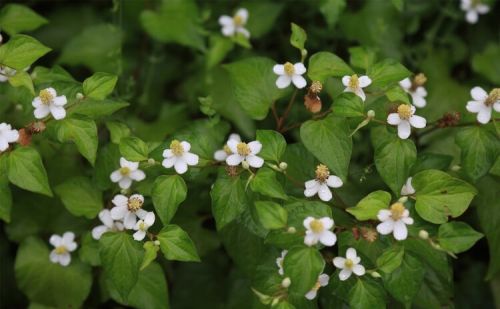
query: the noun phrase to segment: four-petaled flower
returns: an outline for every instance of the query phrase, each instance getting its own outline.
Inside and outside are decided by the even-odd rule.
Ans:
[[[229,136],[228,140],[224,146],[223,149],[217,150],[214,154],[214,159],[218,161],[225,161],[227,157],[233,153],[227,144],[230,140],[234,140],[238,142],[241,142],[241,138],[240,135],[234,133]]]
[[[412,101],[413,105],[419,108],[422,108],[426,106],[426,101],[425,97],[427,96],[427,91],[423,86],[428,79],[421,73],[416,75],[412,82],[411,78],[406,78],[398,83],[403,89],[406,92],[412,97]]]
[[[111,213],[109,209],[105,209],[101,210],[98,216],[100,220],[103,224],[98,226],[94,227],[92,231],[92,237],[97,240],[99,240],[103,234],[109,231],[122,231],[124,228],[123,222],[119,221],[114,221],[112,217],[111,218]]]
[[[58,96],[54,88],[47,88],[39,91],[39,96],[34,98],[32,102],[33,107],[35,108],[34,113],[35,118],[40,119],[45,117],[50,114],[57,120],[63,119],[66,115],[66,111],[63,106],[67,103],[66,95]]]
[[[335,234],[330,230],[334,225],[334,220],[328,217],[325,217],[318,219],[312,217],[308,217],[304,220],[303,224],[306,229],[306,235],[305,233],[304,243],[308,246],[312,246],[318,243],[318,240],[322,244],[326,246],[333,246],[336,242],[337,238]]]
[[[147,211],[143,210],[142,208],[144,201],[144,197],[139,194],[135,194],[129,197],[123,195],[119,194],[113,198],[112,202],[115,206],[111,210],[111,218],[114,220],[122,220],[125,228],[132,229],[136,226],[137,218],[142,219],[147,215]]]
[[[320,274],[317,281],[310,291],[308,291],[305,295],[306,298],[310,300],[312,300],[315,298],[316,298],[318,290],[322,287],[327,286],[329,282],[329,278],[331,278],[326,274]]]
[[[339,279],[343,281],[347,280],[351,275],[353,273],[358,276],[361,276],[365,274],[365,270],[364,266],[360,264],[361,258],[357,256],[356,250],[353,248],[348,248],[346,252],[346,258],[340,257],[335,257],[333,260],[333,264],[338,268],[342,270],[339,273]]]
[[[112,172],[110,176],[111,181],[119,184],[120,188],[125,189],[129,189],[133,181],[141,181],[145,179],[145,174],[142,170],[138,169],[140,163],[136,162],[131,162],[122,157],[120,160],[120,168]]]
[[[278,272],[280,275],[284,275],[284,271],[283,266],[284,259],[288,252],[288,250],[284,250],[281,252],[281,256],[276,259],[276,264],[278,267]]]
[[[138,231],[133,234],[133,238],[138,241],[139,241],[143,240],[146,235],[147,230],[154,224],[155,220],[155,216],[153,212],[148,212],[144,217],[144,218],[136,222],[134,229],[134,230]]]
[[[480,87],[474,87],[470,92],[473,99],[467,103],[466,108],[469,112],[473,113],[477,113],[477,121],[483,124],[489,123],[492,113],[492,109],[500,113],[500,88],[496,88],[491,91],[489,96],[487,92]]]
[[[174,167],[175,171],[179,174],[184,174],[188,170],[188,166],[194,166],[198,164],[199,160],[199,156],[188,151],[192,148],[189,142],[183,141],[179,141],[174,139],[170,144],[170,148],[164,150],[163,155],[164,159],[162,164],[165,168],[169,168]]]
[[[355,94],[359,97],[364,101],[366,100],[366,96],[362,88],[364,88],[368,86],[372,83],[372,81],[368,76],[364,76],[358,77],[359,76],[355,74],[351,76],[345,76],[342,78],[342,82],[345,87],[346,87],[344,91],[345,92],[351,92]]]
[[[405,208],[403,204],[399,202],[397,202],[391,205],[390,209],[382,209],[378,211],[377,218],[382,222],[377,225],[377,231],[383,235],[387,235],[393,233],[394,238],[397,240],[403,240],[407,238],[408,231],[406,225],[411,225],[414,221],[409,215],[409,211]]]
[[[300,62],[293,64],[289,62],[284,63],[286,64],[277,64],[272,68],[275,74],[280,75],[276,81],[276,86],[281,89],[288,87],[292,82],[298,89],[304,88],[307,84],[306,80],[302,76],[306,71],[305,66]]]
[[[227,165],[232,166],[236,166],[243,162],[243,161],[247,162],[249,166],[256,168],[262,167],[264,160],[256,155],[262,150],[262,144],[258,141],[253,141],[249,143],[239,142],[235,140],[228,140],[227,145],[232,153],[232,154],[227,157],[226,160]]]
[[[73,232],[65,232],[62,236],[56,235],[52,235],[49,240],[50,244],[55,247],[51,252],[49,258],[52,263],[58,263],[63,266],[69,265],[71,261],[71,257],[70,252],[76,250],[77,246],[76,242],[74,240],[75,236]]]
[[[416,192],[412,185],[412,177],[409,177],[406,182],[403,186],[401,190],[401,195],[405,196],[412,195]]]
[[[330,175],[328,167],[322,164],[321,164],[316,167],[316,178],[305,182],[305,188],[304,195],[307,197],[311,197],[317,194],[321,200],[326,201],[330,201],[332,198],[332,193],[329,187],[334,188],[340,188],[343,184],[342,180],[338,177],[334,175]]]
[[[248,30],[244,27],[248,19],[249,14],[247,9],[243,8],[237,10],[236,14],[232,17],[224,15],[219,18],[219,23],[222,27],[221,31],[224,36],[230,37],[240,33],[247,38],[249,38],[250,34]]]
[[[414,115],[416,109],[414,106],[406,104],[402,104],[398,106],[397,113],[392,113],[388,115],[387,122],[391,125],[397,126],[398,136],[402,139],[406,139],[410,136],[411,132],[411,126],[418,128],[424,128],[426,125],[426,119],[420,116]]]
[[[461,3],[461,9],[466,12],[466,21],[471,24],[475,24],[478,20],[479,16],[479,14],[484,14],[488,13],[490,9],[489,6],[477,0],[462,0]]]
[[[0,123],[0,152],[2,152],[8,149],[9,145],[9,143],[14,143],[18,141],[19,137],[19,133],[17,130],[13,129],[12,128],[10,124],[2,123]]]

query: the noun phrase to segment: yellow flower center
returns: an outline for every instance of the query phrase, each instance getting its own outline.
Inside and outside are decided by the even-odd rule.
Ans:
[[[319,164],[316,168],[316,172],[315,170],[316,176],[316,180],[323,183],[324,182],[328,179],[329,175],[329,170],[327,166],[322,164]]]
[[[235,26],[242,26],[244,24],[244,20],[242,16],[240,15],[235,15],[233,18],[233,22]]]
[[[349,88],[354,89],[360,88],[359,87],[359,79],[357,75],[355,74],[353,75],[352,75],[349,81]]]
[[[139,228],[140,230],[145,231],[147,228],[145,222],[141,220],[139,224]]]
[[[350,259],[346,259],[345,262],[345,267],[350,269],[351,268],[354,266],[354,262]]]
[[[316,94],[319,94],[322,90],[323,86],[321,82],[319,81],[313,81],[313,82],[310,87],[310,91]]]
[[[226,154],[228,155],[232,154],[232,152],[228,145],[224,145],[223,149]]]
[[[408,120],[412,115],[412,113],[410,105],[404,104],[402,104],[398,106],[397,113],[398,113],[400,118],[406,120]]]
[[[48,89],[44,89],[39,92],[39,97],[42,103],[46,105],[48,105],[52,102],[54,98],[50,91]]]
[[[237,150],[238,154],[242,156],[246,156],[250,154],[250,149],[248,145],[245,143],[241,142],[237,144]]]
[[[55,251],[56,254],[63,254],[69,251],[67,249],[65,246],[61,245],[62,246],[57,246],[54,251]]]
[[[129,211],[134,212],[142,208],[143,202],[141,199],[134,197],[133,198],[129,198],[128,203],[128,207]]]
[[[292,63],[288,62],[287,61],[284,65],[284,70],[287,75],[291,75],[294,74],[295,71],[294,66]]]
[[[175,156],[179,156],[183,154],[184,153],[184,149],[181,143],[177,140],[173,140],[170,145],[170,148],[172,152]]]
[[[418,73],[414,78],[413,83],[416,87],[415,88],[419,86],[423,86],[426,82],[427,81],[427,77],[422,73]]]
[[[390,208],[391,214],[392,219],[396,221],[400,219],[403,215],[404,211],[406,210],[403,204],[399,202],[392,204]]]
[[[485,101],[485,105],[490,106],[494,104],[496,102],[500,100],[500,88],[496,88],[492,90],[489,95]]]
[[[121,175],[123,176],[127,176],[130,175],[131,170],[129,169],[131,168],[125,167],[121,167],[119,170]]]
[[[324,226],[322,222],[319,220],[315,219],[311,221],[310,225],[310,229],[315,233],[320,233],[324,231]]]

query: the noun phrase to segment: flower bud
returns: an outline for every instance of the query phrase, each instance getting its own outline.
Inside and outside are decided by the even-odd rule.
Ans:
[[[242,161],[242,165],[243,169],[247,169],[248,170],[249,169],[249,165],[247,161]]]
[[[403,203],[407,202],[408,198],[407,196],[401,196],[403,197],[399,198],[398,202]]]
[[[23,110],[23,106],[20,104],[16,104],[15,107],[16,111],[22,111]]]
[[[276,306],[279,302],[280,301],[280,297],[276,297],[275,299],[274,297],[271,303],[271,307],[272,307]]]
[[[418,73],[414,78],[414,82],[415,86],[422,86],[426,83],[427,79],[427,77],[422,73]]]
[[[291,281],[289,277],[287,277],[283,279],[281,283],[282,287],[287,288],[291,285]]]
[[[290,227],[287,229],[287,233],[293,234],[296,233],[296,228],[294,227]]]
[[[420,230],[418,235],[421,239],[426,240],[429,238],[429,233],[425,230]]]
[[[77,93],[76,96],[77,99],[80,100],[84,98],[84,95],[81,93]]]
[[[461,166],[457,165],[453,165],[451,168],[452,171],[457,172],[461,169]]]
[[[375,117],[375,111],[371,110],[370,109],[367,113],[367,117],[371,119]]]
[[[285,171],[286,170],[288,166],[286,162],[283,162],[279,163],[279,168],[281,171]]]
[[[160,241],[159,240],[155,240],[154,243],[155,246],[160,246]]]
[[[156,161],[154,160],[156,159],[150,158],[149,158],[147,162],[149,163],[147,164],[154,165]]]
[[[374,278],[381,278],[381,276],[378,272],[374,271],[369,274]]]

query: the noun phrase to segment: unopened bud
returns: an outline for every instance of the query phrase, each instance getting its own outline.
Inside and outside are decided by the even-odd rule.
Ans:
[[[407,196],[403,196],[399,198],[398,202],[403,203],[407,202],[408,198]]]
[[[150,158],[149,158],[147,162],[149,163],[147,164],[154,165],[156,161],[154,160],[156,159]]]
[[[17,104],[16,103],[15,108],[17,111],[22,111],[23,110],[23,106],[21,104]]]
[[[159,240],[155,240],[154,243],[155,246],[160,246],[160,241]]]
[[[381,278],[381,277],[380,273],[379,273],[375,271],[371,272],[370,275],[374,278]]]
[[[429,233],[425,230],[420,230],[418,235],[421,239],[426,240],[429,238]]]
[[[273,299],[271,303],[271,307],[275,307],[279,302],[280,301],[280,297],[277,297],[273,298]]]
[[[247,161],[242,161],[242,168],[245,169],[249,169],[249,165]]]
[[[289,277],[287,277],[283,279],[281,283],[282,287],[287,288],[291,285],[291,281]]]
[[[288,166],[286,162],[283,162],[279,163],[279,168],[281,171],[285,171],[286,170]]]
[[[452,171],[457,172],[461,169],[461,166],[457,165],[453,165],[451,168]]]
[[[373,110],[369,110],[367,113],[367,117],[371,119],[375,117],[375,111]]]
[[[84,98],[84,95],[81,93],[77,93],[76,96],[77,99],[80,100]]]
[[[127,195],[129,190],[127,189],[122,189],[120,190],[121,194],[126,195]]]
[[[436,243],[432,242],[431,243],[432,247],[433,247],[438,250],[441,250],[442,249],[440,245]]]
[[[296,233],[296,228],[294,227],[290,227],[287,229],[287,233],[293,234]]]
[[[308,53],[306,49],[302,49],[301,52],[302,59],[303,58],[305,58],[306,57]]]
[[[426,83],[427,79],[427,77],[422,73],[420,73],[416,75],[414,79],[414,84],[417,86],[422,86]]]

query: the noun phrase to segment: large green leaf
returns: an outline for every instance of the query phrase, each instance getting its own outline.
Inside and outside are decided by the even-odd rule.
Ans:
[[[87,116],[94,119],[97,118],[110,115],[123,108],[128,107],[129,103],[121,101],[110,100],[108,99],[102,100],[98,100],[90,98],[85,98],[84,100],[72,107],[72,109],[68,110],[68,115],[78,114]]]
[[[438,238],[439,243],[443,249],[450,251],[454,253],[460,253],[469,250],[477,241],[483,237],[483,234],[476,231],[466,223],[462,222],[450,222],[443,224],[439,227]]]
[[[95,122],[87,117],[79,116],[75,116],[73,117],[64,119],[56,122],[55,124],[55,128],[58,140],[62,142],[74,142],[80,153],[93,165],[94,165],[96,158],[98,144],[97,127]]]
[[[119,148],[121,155],[130,161],[137,162],[144,161],[148,159],[149,150],[147,144],[139,138],[135,137],[125,137],[120,140]]]
[[[43,194],[48,196],[52,196],[52,192],[50,188],[46,172],[42,160],[38,151],[30,147],[24,147],[16,149],[9,154],[8,161],[8,175],[9,181],[21,188],[34,192]]]
[[[34,30],[47,23],[49,21],[32,10],[28,7],[23,5],[11,3],[12,4],[5,5],[0,12],[0,29],[10,35],[13,35],[20,32],[25,32]]]
[[[286,209],[276,203],[267,201],[257,201],[255,205],[256,212],[260,222],[264,228],[269,229],[277,229],[284,228],[287,224],[287,219],[288,215]]]
[[[165,256],[168,260],[187,261],[192,261],[196,262],[200,261],[196,248],[193,242],[190,238],[188,234],[177,225],[166,225],[160,232],[157,237],[160,242],[160,248]]]
[[[33,64],[38,59],[50,51],[51,49],[45,46],[35,39],[26,35],[17,34],[12,36],[8,42],[0,46],[0,64],[10,67],[17,70],[23,70]]]
[[[349,127],[345,119],[336,117],[330,115],[322,120],[310,120],[306,122],[301,126],[300,133],[301,139],[307,149],[321,162],[325,164],[332,170],[334,174],[345,180],[347,176],[352,149],[352,140],[350,136],[350,132]]]
[[[400,266],[403,260],[404,254],[404,247],[400,246],[394,246],[387,249],[377,258],[376,262],[378,269],[383,272],[388,274],[392,272]]]
[[[211,191],[212,209],[213,215],[216,221],[218,231],[226,225],[237,218],[243,211],[249,207],[249,202],[245,192],[244,183],[240,176],[236,176],[232,177],[227,175],[225,171],[221,170]]]
[[[289,250],[284,260],[283,265],[285,276],[291,278],[291,283],[289,290],[294,293],[304,295],[314,286],[318,279],[318,276],[322,273],[325,263],[323,258],[317,249],[313,247],[297,247]]]
[[[92,181],[85,177],[75,177],[67,180],[54,189],[57,195],[59,195],[64,205],[73,215],[80,216],[84,216],[90,219],[95,218],[102,208],[103,207],[102,196],[102,192],[96,188]]]
[[[424,267],[419,260],[411,255],[405,253],[400,266],[390,273],[383,276],[384,285],[391,295],[400,302],[406,305],[411,304],[412,300],[418,292],[425,275]]]
[[[187,187],[182,177],[176,175],[168,176],[164,175],[157,178],[154,183],[151,194],[156,212],[163,224],[168,224],[175,214],[180,204],[186,199],[187,193]]]
[[[341,77],[345,75],[350,75],[354,73],[352,69],[340,58],[336,55],[332,53],[328,52],[318,52],[310,57],[309,61],[308,72],[307,74],[311,80],[324,82],[328,77]]]
[[[358,202],[355,207],[348,208],[347,211],[356,217],[359,221],[372,220],[376,220],[379,210],[388,208],[391,200],[391,196],[390,193],[383,191],[376,191],[371,193]]]
[[[358,278],[357,281],[353,288],[349,292],[348,298],[349,300],[349,305],[353,308],[365,309],[380,308],[386,308],[386,295],[384,289],[377,283],[369,279],[363,280]]]

